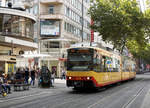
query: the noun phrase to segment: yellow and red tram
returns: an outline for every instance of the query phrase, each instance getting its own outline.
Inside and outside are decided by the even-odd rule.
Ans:
[[[74,48],[71,48],[67,50],[68,55],[67,58],[67,72],[66,76],[67,84],[68,87],[80,88],[91,87],[97,87],[95,88],[101,87],[115,83],[120,82],[125,80],[134,79],[136,75],[135,68],[135,63],[132,59],[128,57],[124,57],[100,48],[92,47],[78,47]]]

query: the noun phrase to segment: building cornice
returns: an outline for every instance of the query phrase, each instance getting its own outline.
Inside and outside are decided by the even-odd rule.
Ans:
[[[25,11],[21,11],[19,10],[6,8],[0,7],[0,14],[6,14],[20,16],[25,17],[31,19],[36,22],[37,18],[33,15],[29,13],[28,13]]]

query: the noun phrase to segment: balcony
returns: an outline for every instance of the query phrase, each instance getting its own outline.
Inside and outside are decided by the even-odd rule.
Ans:
[[[41,13],[40,18],[43,19],[63,19],[64,16],[61,14],[56,14],[58,13],[54,14],[50,14],[47,12],[45,13]]]
[[[40,0],[41,3],[46,4],[62,4],[63,2],[63,0]]]

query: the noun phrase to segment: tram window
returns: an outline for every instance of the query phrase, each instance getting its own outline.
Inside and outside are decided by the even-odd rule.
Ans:
[[[113,72],[114,71],[112,65],[113,67],[112,62],[112,58],[110,57],[105,57],[105,71],[108,72]]]
[[[120,61],[118,59],[117,63],[118,61],[117,65],[116,72],[120,72]]]
[[[105,64],[106,60],[104,59],[107,57],[103,56],[101,62],[101,66],[100,64],[101,68],[101,72],[105,72]]]
[[[97,54],[96,55],[93,59],[93,65],[94,63],[93,67],[93,70],[96,72],[101,72],[101,56]]]
[[[118,64],[120,64],[120,61],[118,59]]]

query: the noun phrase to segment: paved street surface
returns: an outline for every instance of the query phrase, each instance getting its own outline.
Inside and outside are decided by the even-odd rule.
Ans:
[[[150,101],[149,103],[150,97],[150,74],[145,74],[143,75],[137,75],[136,79],[133,81],[129,81],[121,84],[117,84],[100,91],[75,91],[71,88],[67,88],[65,84],[65,80],[61,80],[59,79],[55,81],[55,87],[53,88],[38,88],[37,86],[33,87],[32,88],[31,86],[29,91],[20,91],[14,92],[14,91],[6,97],[4,98],[0,97],[0,108],[150,108]]]

